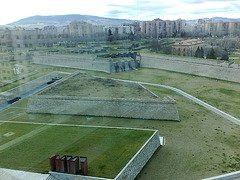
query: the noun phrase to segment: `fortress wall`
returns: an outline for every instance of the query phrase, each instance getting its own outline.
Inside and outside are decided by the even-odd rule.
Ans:
[[[110,73],[110,62],[107,60],[97,60],[93,57],[86,56],[82,55],[65,55],[45,54],[39,54],[35,53],[35,54],[33,57],[33,63],[40,64],[56,66],[61,66],[66,67],[83,69],[92,70],[102,71],[105,72]]]
[[[128,163],[122,170],[114,179],[115,180],[130,179],[134,179],[138,175],[141,170],[152,156],[157,149],[160,145],[159,135],[158,131],[155,131],[155,132],[141,148]]]
[[[114,62],[110,60],[98,59],[95,58],[97,57],[92,57],[81,55],[72,55],[42,54],[36,53],[33,57],[33,63],[38,64],[66,67],[83,69],[101,71],[108,73],[114,73],[123,72],[136,69],[134,60],[130,61],[124,61]]]
[[[150,119],[163,120],[170,120],[179,121],[179,117],[175,100],[152,100],[130,99],[126,99],[96,98],[74,97],[48,96],[40,96],[36,95],[30,97],[28,104],[27,112],[36,113],[64,114],[78,115],[101,116],[119,117],[130,118]]]
[[[156,55],[141,54],[141,67],[145,67],[162,69],[167,70],[184,73],[202,76],[213,78],[230,81],[236,82],[240,82],[240,76],[239,78],[240,70],[240,66],[235,64],[223,63],[216,61],[211,61],[195,59],[187,58],[181,58],[168,56]]]
[[[7,101],[14,98],[31,90],[40,86],[45,83],[46,83],[51,80],[53,79],[51,78],[55,78],[59,75],[58,74],[57,72],[53,72],[48,74],[44,76],[43,76],[31,81],[14,88],[4,92],[0,93],[0,99]]]

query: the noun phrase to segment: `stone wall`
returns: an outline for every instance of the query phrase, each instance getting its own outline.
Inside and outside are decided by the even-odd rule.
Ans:
[[[240,82],[240,76],[239,78],[240,70],[240,65],[238,64],[221,62],[217,61],[212,61],[196,59],[188,58],[183,58],[167,56],[159,55],[155,55],[141,54],[141,67],[145,67],[162,69],[167,70],[184,73],[202,76],[213,78],[230,81],[236,82]]]
[[[160,145],[160,142],[159,135],[158,131],[155,131],[154,133],[148,140],[134,156],[127,164],[122,170],[114,179],[115,180],[132,180],[138,175],[141,170],[146,164]]]
[[[53,79],[51,78],[56,78],[58,76],[58,72],[53,72],[48,74],[44,76],[43,76],[31,81],[14,88],[4,92],[0,93],[0,102],[7,101],[14,98],[31,90],[40,86],[45,83],[46,83],[51,80]]]
[[[33,95],[29,98],[27,112],[36,113],[64,114],[78,115],[101,116],[119,117],[130,118],[150,119],[165,120],[172,120],[179,121],[179,117],[175,100],[153,100],[131,99],[109,98],[102,98],[72,97],[50,96]]]
[[[35,53],[33,57],[33,63],[38,64],[66,67],[91,70],[100,71],[102,71],[108,73],[115,73],[133,70],[137,69],[136,68],[134,60],[128,61],[123,61],[115,62],[111,60],[98,59],[95,57],[84,55],[69,55],[53,54]]]

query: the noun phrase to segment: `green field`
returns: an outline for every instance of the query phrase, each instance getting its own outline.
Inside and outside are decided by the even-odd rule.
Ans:
[[[208,110],[186,98],[168,89],[150,86],[145,86],[160,97],[169,95],[176,100],[181,122],[176,122],[149,120],[130,119],[124,118],[98,117],[40,114],[26,114],[27,99],[22,100],[6,109],[0,111],[0,120],[9,121],[32,122],[69,124],[84,125],[99,125],[121,127],[149,128],[159,130],[159,134],[165,137],[166,141],[166,145],[157,150],[151,159],[143,169],[137,178],[141,180],[156,179],[200,179],[240,170],[240,156],[239,152],[240,142],[240,127],[226,119]],[[130,72],[115,74],[109,74],[91,71],[86,71],[88,74],[122,79],[126,79],[167,85],[178,88],[240,119],[240,84],[231,82],[179,73],[155,69],[141,68],[139,70]],[[40,66],[42,69],[47,68],[48,73],[52,68],[47,66]]]
[[[181,73],[174,72],[163,70],[147,68],[139,68],[139,70],[125,73],[109,74],[98,72],[94,72],[86,71],[90,74],[101,76],[110,77],[119,79],[123,79],[139,81],[144,82],[153,83],[171,86],[179,89],[184,91],[197,98],[223,111],[240,119],[240,115],[239,111],[240,107],[240,83],[230,82],[211,78],[203,77]],[[171,92],[170,89],[166,91]]]
[[[3,168],[16,169],[41,173],[48,173],[49,169],[49,162],[48,158],[53,154],[79,156],[84,156],[88,157],[88,165],[89,169],[87,175],[114,178],[134,155],[153,133],[153,131],[118,129],[103,128],[64,126],[43,125],[8,123],[3,123],[0,126],[1,137],[0,135],[0,167]],[[14,132],[13,136],[6,137],[3,135],[9,132]]]

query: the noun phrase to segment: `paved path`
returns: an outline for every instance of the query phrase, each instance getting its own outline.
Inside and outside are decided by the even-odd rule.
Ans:
[[[147,85],[161,87],[169,89],[174,91],[195,102],[200,105],[210,110],[227,119],[239,125],[240,125],[240,120],[220,110],[206,103],[191,95],[181,90],[170,86],[162,85],[158,84],[150,83],[135,81],[126,80],[118,79],[113,79],[116,80],[125,82],[134,83],[138,83],[143,85]],[[104,78],[106,77],[101,77]]]
[[[202,180],[239,180],[240,178],[240,171],[237,171],[235,172],[230,173],[226,174],[217,176],[204,179]]]

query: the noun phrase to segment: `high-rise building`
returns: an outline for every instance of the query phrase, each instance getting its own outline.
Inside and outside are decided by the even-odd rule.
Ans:
[[[141,28],[141,32],[145,34],[146,36],[151,37],[158,38],[156,37],[164,36],[162,37],[169,36],[180,35],[184,30],[185,24],[185,20],[180,19],[172,21],[168,20],[162,20],[158,18],[151,21],[146,21],[142,22]]]
[[[202,35],[219,36],[229,36],[227,35],[234,36],[239,36],[240,34],[240,22],[238,21],[222,22],[224,21],[215,22],[211,19],[206,20],[198,19],[195,24],[191,24],[186,26],[185,31],[190,34],[198,35]]]
[[[103,33],[103,28],[104,26],[97,25],[93,25],[82,21],[75,21],[71,22],[63,32],[65,33],[63,34],[67,34],[71,37],[88,37],[94,34],[99,33]]]

